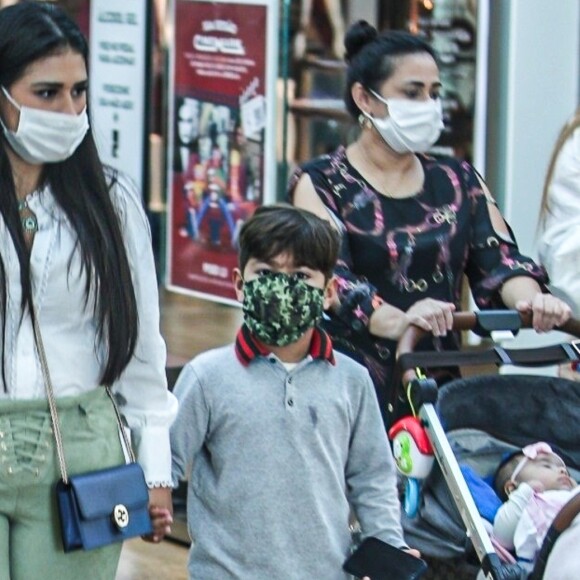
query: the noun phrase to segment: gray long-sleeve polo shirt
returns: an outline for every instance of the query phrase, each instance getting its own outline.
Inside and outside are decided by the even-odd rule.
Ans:
[[[234,344],[199,355],[184,368],[174,390],[181,406],[171,432],[174,486],[182,479],[188,478],[188,528],[193,541],[189,559],[189,577],[196,580],[307,580],[343,580],[349,577],[341,570],[350,548],[349,518],[350,502],[366,536],[375,536],[396,546],[405,546],[400,523],[400,508],[396,490],[396,471],[371,381],[365,368],[337,352],[330,358],[313,359],[310,355],[289,372],[274,355],[256,356],[246,364],[237,357]]]

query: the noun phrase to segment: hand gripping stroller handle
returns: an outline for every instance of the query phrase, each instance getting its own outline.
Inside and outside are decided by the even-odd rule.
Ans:
[[[487,350],[468,352],[463,351],[430,353],[426,352],[413,352],[416,345],[428,332],[411,324],[399,339],[397,351],[397,363],[402,376],[402,381],[405,385],[416,377],[415,368],[434,366],[440,367],[451,366],[493,364],[518,364],[526,366],[541,366],[566,361],[580,361],[580,341],[530,349],[506,349],[496,346]],[[532,328],[532,314],[504,310],[504,311],[459,312],[453,313],[453,331],[475,330],[487,335],[491,330],[511,330],[516,332],[521,328]],[[580,338],[580,321],[571,318],[564,325],[555,329]]]

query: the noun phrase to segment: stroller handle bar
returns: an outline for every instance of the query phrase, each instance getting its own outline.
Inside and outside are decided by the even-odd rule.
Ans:
[[[545,347],[525,349],[505,349],[496,345],[490,349],[471,352],[464,351],[430,352],[414,352],[416,345],[428,332],[414,325],[410,325],[399,339],[397,351],[397,362],[402,375],[403,385],[417,377],[415,367],[437,367],[490,364],[517,364],[527,366],[537,366],[555,364],[559,362],[580,360],[580,341]],[[514,310],[493,311],[457,312],[453,314],[453,331],[464,331],[471,330],[481,335],[488,335],[495,330],[509,330],[516,333],[522,328],[532,328],[532,313],[520,313]],[[553,329],[580,338],[580,320],[569,319],[565,324]]]

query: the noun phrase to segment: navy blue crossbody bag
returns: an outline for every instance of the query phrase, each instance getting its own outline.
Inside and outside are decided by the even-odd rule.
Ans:
[[[112,403],[130,462],[122,465],[68,477],[57,409],[39,326],[34,312],[33,319],[35,339],[39,355],[49,404],[61,475],[56,487],[56,495],[60,520],[61,533],[64,551],[68,552],[81,549],[88,550],[123,541],[127,539],[152,533],[153,529],[148,509],[149,495],[142,467],[137,463],[119,412],[110,389],[105,388]]]

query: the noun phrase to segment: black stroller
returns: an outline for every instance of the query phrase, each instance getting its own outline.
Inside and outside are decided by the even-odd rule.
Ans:
[[[561,510],[547,534],[533,572],[529,575],[516,565],[503,563],[497,555],[481,515],[482,509],[476,500],[481,499],[466,474],[466,469],[482,478],[492,475],[503,455],[538,440],[548,441],[555,446],[577,481],[580,474],[580,383],[553,377],[525,375],[487,375],[455,380],[439,388],[433,379],[422,378],[422,369],[431,367],[479,365],[483,364],[537,366],[580,360],[580,343],[565,343],[543,348],[509,350],[498,347],[476,352],[432,353],[412,352],[424,332],[412,326],[399,342],[398,361],[406,396],[414,409],[431,445],[436,461],[422,485],[415,518],[403,515],[403,525],[408,544],[419,549],[432,565],[427,577],[441,580],[474,579],[480,567],[486,579],[541,579],[552,545],[580,511],[580,493]],[[523,320],[516,311],[457,313],[454,317],[454,330],[473,330],[483,335],[495,330],[517,331],[530,325],[529,319]],[[580,323],[572,321],[561,330],[580,337]]]

